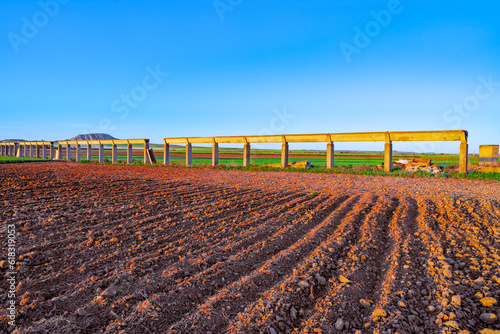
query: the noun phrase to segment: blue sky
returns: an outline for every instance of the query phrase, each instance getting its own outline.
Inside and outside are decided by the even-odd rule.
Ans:
[[[500,144],[500,3],[492,1],[375,1],[210,0],[128,1],[50,0],[31,1],[2,0],[0,4],[0,69],[2,84],[0,92],[0,138],[12,138],[53,140],[70,138],[80,133],[105,132],[119,138],[147,138],[160,143],[163,137],[261,134],[464,129],[469,131],[470,151],[477,152],[480,144]],[[396,143],[395,149],[417,151],[458,152],[458,143]],[[382,143],[366,144],[338,143],[337,149],[382,149]],[[292,148],[323,148],[322,146],[293,144]]]

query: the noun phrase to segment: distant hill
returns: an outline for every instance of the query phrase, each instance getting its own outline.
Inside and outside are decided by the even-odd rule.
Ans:
[[[23,142],[27,140],[22,139],[3,139],[5,140],[1,140],[0,142]]]
[[[93,133],[89,134],[80,134],[68,140],[109,140],[118,139],[108,134],[100,133]]]

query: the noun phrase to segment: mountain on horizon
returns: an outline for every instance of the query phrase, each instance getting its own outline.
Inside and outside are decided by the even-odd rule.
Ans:
[[[5,140],[1,140],[0,142],[23,142],[27,140],[22,139],[3,139]]]
[[[102,133],[93,133],[89,134],[80,134],[68,140],[111,140],[118,139],[108,134]]]

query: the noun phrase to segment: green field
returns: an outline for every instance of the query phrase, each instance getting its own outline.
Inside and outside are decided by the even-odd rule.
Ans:
[[[376,166],[385,161],[380,157],[384,152],[353,152],[335,151],[335,165],[340,166]],[[402,159],[409,159],[418,158],[431,159],[433,163],[445,166],[458,165],[459,161],[459,154],[426,154],[404,153],[394,153],[393,162]],[[308,160],[313,166],[326,167],[326,152],[314,150],[289,150],[289,156],[297,155],[301,158],[289,158],[289,162]],[[281,150],[252,149],[251,154],[260,156],[258,157],[251,157],[251,165],[259,165],[280,163],[280,157],[266,157],[266,155],[281,155]],[[219,148],[219,154],[230,155],[233,157],[219,157],[219,164],[224,165],[242,165],[243,161],[243,148]],[[211,147],[197,147],[193,146],[193,164],[211,164],[211,157],[196,157],[197,153],[211,154]],[[156,154],[161,154],[161,157],[157,156],[157,161],[163,161],[163,145],[151,145]],[[185,154],[185,147],[176,145],[170,148],[170,153],[178,153]],[[170,162],[178,164],[185,163],[185,157],[176,157],[170,156]],[[477,164],[479,160],[477,155],[469,155],[469,163]],[[324,158],[314,157],[310,156],[321,156]],[[356,157],[362,155],[366,157]],[[373,158],[368,157],[373,155]]]
[[[376,166],[383,163],[382,152],[361,152],[335,151],[335,165],[340,167],[355,166]],[[393,160],[418,158],[431,159],[433,163],[443,166],[454,166],[459,164],[459,154],[425,154],[403,153],[395,152]],[[289,162],[301,161],[308,160],[314,167],[326,167],[326,152],[317,150],[289,150]],[[252,149],[251,165],[263,165],[280,163],[281,150],[277,149]],[[219,152],[219,165],[237,166],[241,166],[243,162],[243,148],[236,148],[220,147]],[[198,165],[211,165],[211,147],[207,147],[193,146],[193,164]],[[185,145],[170,145],[170,153],[183,155],[176,157],[171,154],[170,159],[171,164],[185,164]],[[163,163],[163,145],[159,144],[151,144],[150,147],[154,150],[156,157],[158,163]],[[0,161],[15,161],[19,160],[28,161],[43,161],[41,159],[0,157]],[[469,162],[473,164],[478,164],[478,155],[469,155]],[[139,163],[144,159],[141,155],[133,157],[133,161]],[[111,155],[108,149],[104,158],[108,162],[112,160]],[[126,160],[126,156],[118,157],[119,162],[123,164]],[[95,150],[92,160],[98,161],[98,157]],[[205,157],[195,156],[199,154],[203,154],[210,155]],[[134,152],[140,152],[140,150],[134,150]],[[74,161],[74,154],[72,158]]]
[[[12,157],[0,156],[0,163],[19,162],[30,162],[43,161],[47,161],[43,159],[29,158],[24,158]]]
[[[387,173],[376,168],[384,160],[380,158],[352,157],[361,155],[368,156],[380,156],[382,153],[370,152],[336,152],[335,163],[335,168],[326,170],[326,153],[321,151],[289,151],[290,155],[301,155],[301,158],[290,158],[289,162],[309,160],[314,168],[304,169],[287,168],[292,171],[302,172],[348,174],[414,177],[436,177],[432,174],[421,172],[403,172],[396,167],[393,173]],[[283,169],[257,166],[267,164],[280,163],[280,157],[267,157],[264,155],[281,154],[280,150],[265,150],[262,155],[262,150],[252,150],[252,154],[257,154],[261,156],[251,158],[251,167],[242,167],[243,159],[242,150],[221,148],[220,154],[231,154],[233,157],[219,157],[219,169],[233,169],[256,170],[278,171]],[[433,162],[443,166],[458,166],[458,155],[428,154],[424,155],[404,154],[395,154],[395,162],[400,156],[409,159],[415,157],[435,159]],[[444,177],[478,179],[500,180],[500,173],[487,173],[471,172],[465,175],[461,175],[451,170],[446,169],[444,174],[437,177]],[[184,147],[171,149],[171,152],[182,153],[183,157],[170,157],[171,165],[185,166],[185,151]],[[193,168],[205,168],[211,166],[211,157],[199,157],[193,156]],[[31,162],[52,161],[32,158],[0,157],[0,163],[21,162]],[[202,153],[211,153],[211,148],[199,147],[193,147],[193,154]],[[162,164],[163,160],[162,150],[155,150],[158,164]],[[133,157],[134,164],[143,164],[143,155]],[[474,155],[469,155],[469,163],[478,164],[478,157]],[[118,162],[122,164],[126,164],[126,157],[119,157]],[[111,160],[111,155],[105,155],[105,163],[109,164]],[[97,163],[98,156],[92,155],[93,163]],[[325,156],[325,158],[309,157],[307,156],[318,155]]]
[[[375,166],[379,165],[385,161],[381,158],[382,152],[351,152],[337,151],[335,154],[335,165],[343,167],[354,166]],[[454,166],[459,164],[459,154],[426,154],[404,153],[395,153],[393,160],[418,158],[431,159],[433,163],[443,166]],[[300,156],[289,158],[289,162],[301,161],[308,160],[314,167],[326,167],[326,152],[315,150],[289,150],[289,156]],[[282,150],[264,149],[252,149],[251,165],[263,165],[281,163],[280,155]],[[220,155],[229,155],[229,157],[219,157],[219,165],[240,166],[243,164],[243,148],[230,148],[222,147],[218,150]],[[193,164],[198,165],[211,165],[211,156],[201,157],[195,155],[200,154],[211,154],[212,150],[211,147],[203,147],[193,146]],[[183,156],[170,156],[170,163],[182,165],[185,164],[185,146],[177,145],[170,145],[170,153],[180,154]],[[157,144],[151,144],[150,147],[154,150],[158,164],[163,162],[163,145]],[[478,164],[478,155],[469,155],[469,162],[473,164]],[[143,156],[134,156],[133,161],[138,163],[143,161]],[[118,157],[119,162],[123,163],[127,159],[124,157]],[[109,162],[111,159],[111,155],[107,154],[104,158]],[[92,160],[98,160],[98,155],[93,155]]]

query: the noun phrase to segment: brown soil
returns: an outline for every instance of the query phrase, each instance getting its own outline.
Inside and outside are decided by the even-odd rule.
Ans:
[[[487,324],[479,318],[484,313],[500,314],[500,183],[493,181],[406,178],[282,172],[258,172],[134,166],[92,165],[57,162],[0,165],[0,193],[2,232],[10,224],[15,224],[18,232],[18,333],[356,333],[458,333],[460,329],[474,333],[485,328],[500,330],[500,323]],[[484,297],[492,297],[497,303],[486,308],[480,301]],[[5,278],[1,284],[3,305],[7,302]],[[3,310],[1,332],[9,331]]]

